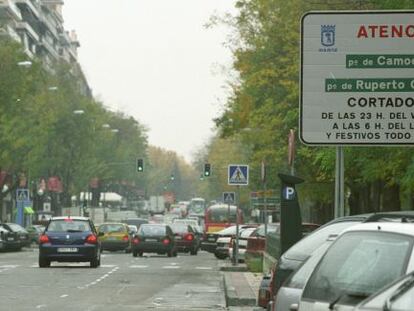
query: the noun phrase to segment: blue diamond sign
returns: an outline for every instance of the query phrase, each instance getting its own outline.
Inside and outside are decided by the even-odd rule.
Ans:
[[[238,165],[229,165],[228,168],[228,184],[231,185],[246,186],[248,185],[249,173],[249,166],[247,165],[242,165],[236,164]]]

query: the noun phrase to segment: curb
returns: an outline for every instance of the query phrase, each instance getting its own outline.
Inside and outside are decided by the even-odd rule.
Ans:
[[[235,289],[232,285],[227,279],[226,281],[226,274],[223,275],[224,291],[225,295],[226,307],[241,306],[249,306],[253,307],[256,306],[256,298],[245,298],[247,297],[242,298],[237,296]]]
[[[229,272],[248,272],[247,266],[244,264],[235,266],[231,265],[224,265],[220,267],[220,271]]]

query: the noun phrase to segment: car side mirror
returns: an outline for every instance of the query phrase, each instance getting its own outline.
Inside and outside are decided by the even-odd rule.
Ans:
[[[104,236],[104,232],[100,231],[99,233],[98,231],[98,237]]]
[[[289,308],[290,311],[298,311],[299,307],[300,306],[296,303],[292,304],[291,304]]]

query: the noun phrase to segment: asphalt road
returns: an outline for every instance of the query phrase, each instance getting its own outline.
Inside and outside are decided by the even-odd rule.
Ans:
[[[88,263],[53,263],[50,268],[39,268],[37,263],[38,253],[37,249],[27,249],[20,252],[0,253],[0,310],[4,311],[35,310],[72,311],[85,310],[92,311],[101,310],[116,311],[142,310],[225,310],[224,292],[222,282],[222,277],[219,271],[219,263],[212,254],[200,251],[196,257],[181,253],[176,258],[152,254],[141,258],[120,252],[104,252],[102,256],[101,267],[96,269],[90,268]]]

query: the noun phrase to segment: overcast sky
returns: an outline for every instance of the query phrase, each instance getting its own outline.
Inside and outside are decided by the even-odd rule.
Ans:
[[[231,64],[231,53],[222,45],[230,31],[224,27],[205,29],[204,25],[208,22],[210,16],[215,13],[235,12],[233,5],[234,0],[66,0],[63,9],[66,30],[76,29],[81,46],[79,50],[79,60],[96,98],[103,100],[104,104],[132,116],[149,128],[149,143],[158,146],[175,151],[189,160],[194,152],[208,140],[214,127],[212,119],[219,115],[227,94],[225,87],[226,74],[219,73],[218,66],[225,65],[228,69]]]

